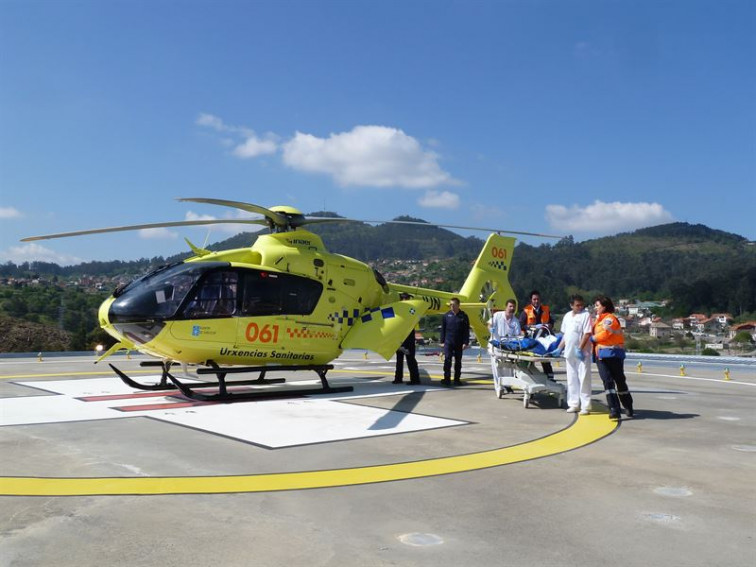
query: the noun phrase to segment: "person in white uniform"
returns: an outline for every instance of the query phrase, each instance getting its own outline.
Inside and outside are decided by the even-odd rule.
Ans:
[[[516,303],[514,299],[509,299],[506,303],[505,310],[494,313],[489,325],[491,333],[491,339],[500,340],[512,337],[519,337],[521,334],[521,329],[519,321],[515,315]]]
[[[570,298],[571,311],[564,316],[561,325],[561,331],[563,336],[558,349],[564,355],[566,362],[568,412],[573,413],[579,412],[582,416],[590,413],[591,405],[591,346],[590,339],[592,332],[592,323],[590,314],[585,308],[583,296],[573,294]]]

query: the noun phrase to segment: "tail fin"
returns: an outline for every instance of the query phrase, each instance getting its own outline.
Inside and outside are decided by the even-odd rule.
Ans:
[[[504,309],[507,299],[516,299],[508,277],[509,271],[514,249],[515,239],[511,237],[504,237],[498,234],[491,234],[485,244],[471,271],[461,289],[459,295],[462,303],[481,303],[486,304],[486,308],[474,309],[466,309],[473,329],[480,343],[485,346],[487,342],[488,334],[487,321],[490,309]]]

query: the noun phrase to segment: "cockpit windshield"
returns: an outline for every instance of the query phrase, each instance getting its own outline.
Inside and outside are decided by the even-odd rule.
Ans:
[[[109,315],[111,322],[132,322],[169,319],[173,317],[189,292],[202,275],[208,271],[229,266],[229,264],[221,262],[205,262],[203,263],[181,263],[152,273],[130,284],[123,291],[111,305]]]

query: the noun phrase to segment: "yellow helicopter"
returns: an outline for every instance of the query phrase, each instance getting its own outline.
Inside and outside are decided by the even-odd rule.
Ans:
[[[267,224],[271,233],[259,235],[252,247],[212,252],[187,242],[195,255],[181,262],[161,267],[117,289],[99,308],[99,323],[117,342],[100,360],[119,350],[139,351],[157,358],[141,365],[162,367],[162,376],[157,384],[140,384],[110,363],[119,377],[131,387],[148,390],[180,390],[183,395],[196,400],[226,402],[292,394],[297,395],[352,390],[348,387],[330,387],[325,374],[345,349],[367,349],[389,359],[424,315],[444,313],[451,297],[458,297],[468,313],[473,330],[485,346],[487,310],[501,307],[514,294],[507,278],[516,240],[498,233],[546,235],[498,230],[489,236],[460,291],[453,293],[386,282],[381,274],[363,262],[327,251],[320,237],[302,227],[309,224],[331,222],[391,222],[401,224],[426,224],[409,221],[358,221],[340,218],[307,217],[298,210],[289,206],[264,207],[242,202],[205,198],[183,198],[178,201],[226,206],[262,215],[262,219],[181,221],[106,228],[29,237],[25,241],[150,228],[228,223]],[[285,381],[265,378],[267,372],[283,370],[312,370],[322,380],[319,388],[285,390],[265,388],[231,392],[229,386],[261,385]],[[190,378],[189,366],[196,367],[196,377],[215,375],[217,382],[181,381],[170,372],[172,365],[181,364]],[[226,374],[259,372],[257,379],[226,382]],[[217,394],[199,391],[209,387],[217,388]],[[400,299],[400,294],[409,294],[410,299]]]

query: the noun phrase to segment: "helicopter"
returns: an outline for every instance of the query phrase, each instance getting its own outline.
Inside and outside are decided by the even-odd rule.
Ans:
[[[186,240],[194,255],[182,261],[162,266],[114,290],[98,309],[99,325],[117,341],[97,362],[120,350],[135,351],[155,357],[140,364],[161,368],[160,380],[154,384],[139,383],[112,364],[108,365],[129,387],[150,391],[177,390],[187,398],[204,402],[231,402],[277,396],[331,393],[353,390],[350,386],[333,387],[325,376],[344,349],[366,349],[389,359],[424,315],[445,313],[449,299],[457,297],[469,312],[470,324],[484,347],[487,334],[486,312],[500,307],[514,295],[508,277],[516,238],[500,234],[550,235],[495,230],[486,240],[461,289],[454,293],[388,282],[377,270],[358,260],[328,251],[318,235],[304,228],[310,224],[333,222],[382,222],[429,225],[412,221],[360,221],[338,217],[308,217],[292,206],[264,207],[248,203],[210,198],[182,198],[178,201],[224,206],[262,215],[261,219],[191,220],[94,229],[23,238],[29,241],[141,229],[229,223],[266,225],[270,233],[259,235],[251,247],[214,251],[198,247]],[[230,387],[267,385],[286,381],[280,378],[266,378],[267,372],[284,371],[316,371],[321,386],[307,389],[235,388]],[[260,373],[255,379],[226,381],[227,374]],[[179,364],[190,381],[179,379],[170,369]],[[431,225],[455,228],[472,228],[449,225]],[[201,381],[212,374],[216,381]]]

